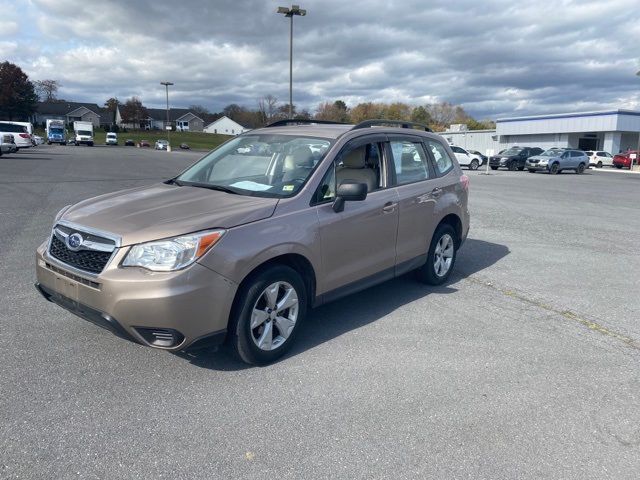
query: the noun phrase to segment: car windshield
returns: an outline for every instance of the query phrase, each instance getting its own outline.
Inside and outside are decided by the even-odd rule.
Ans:
[[[246,195],[277,198],[295,195],[330,148],[332,142],[328,139],[288,135],[268,134],[237,136],[210,153],[175,179],[173,183],[223,190]]]
[[[63,133],[63,129],[61,128],[50,128],[50,133],[55,134],[61,134]]]
[[[90,136],[92,135],[92,132],[87,130],[79,130],[78,133],[79,135]]]
[[[519,154],[522,150],[521,148],[511,148],[502,152],[503,155],[515,155]]]
[[[551,157],[560,156],[563,152],[563,151],[556,149],[549,149],[539,155],[541,156],[546,156]]]

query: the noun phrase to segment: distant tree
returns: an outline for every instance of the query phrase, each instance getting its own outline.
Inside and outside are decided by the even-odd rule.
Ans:
[[[237,104],[230,104],[223,108],[223,115],[224,115],[235,121],[239,121],[237,119],[242,113],[246,111],[247,110],[243,107]]]
[[[105,101],[104,106],[108,111],[115,112],[120,103],[117,97],[111,97]]]
[[[411,121],[425,125],[429,125],[432,121],[430,114],[427,111],[423,106],[419,106],[414,108],[411,115]]]
[[[117,97],[111,97],[105,101],[104,106],[105,109],[110,112],[110,116],[111,124],[115,126],[116,120],[117,110],[120,103]]]
[[[268,94],[258,100],[258,111],[261,116],[263,126],[264,125],[271,123],[277,111],[278,107],[278,99],[274,95]]]
[[[376,119],[381,117],[381,114],[384,109],[384,105],[370,102],[362,103],[357,105],[350,110],[350,118],[351,122],[356,123],[371,119]]]
[[[400,120],[409,121],[411,117],[411,113],[412,109],[409,105],[401,102],[395,102],[384,107],[386,107],[382,113],[382,118],[390,120]]]
[[[0,118],[5,118],[9,120],[20,118],[27,118],[36,111],[36,107],[38,98],[35,92],[34,86],[20,67],[7,61],[0,63]]]
[[[301,120],[310,120],[313,118],[311,114],[308,110],[304,109],[299,112],[295,114],[294,119]]]
[[[56,94],[58,90],[61,85],[57,80],[49,79],[43,80],[36,80],[34,83],[35,90],[41,100],[45,102],[52,102],[57,100]]]
[[[318,107],[316,113],[314,117],[316,120],[331,121],[340,121],[341,113],[336,106],[335,103],[323,102]]]
[[[190,105],[188,109],[193,113],[199,117],[204,119],[204,117],[210,114],[210,113],[209,109],[201,105],[195,104],[191,105]]]
[[[135,96],[126,101],[120,112],[122,117],[123,123],[128,124],[134,124],[136,129],[141,126],[141,122],[148,118],[148,112],[139,98]]]

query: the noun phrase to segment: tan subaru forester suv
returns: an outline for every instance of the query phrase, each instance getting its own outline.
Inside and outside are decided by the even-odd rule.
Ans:
[[[37,287],[46,299],[125,338],[156,348],[176,351],[228,342],[243,361],[261,365],[275,360],[290,348],[309,309],[414,270],[421,281],[437,285],[447,281],[469,229],[468,183],[445,140],[422,126],[402,122],[369,121],[356,125],[315,122],[283,121],[234,137],[177,176],[163,183],[98,196],[62,209],[55,218],[51,236],[37,250]]]

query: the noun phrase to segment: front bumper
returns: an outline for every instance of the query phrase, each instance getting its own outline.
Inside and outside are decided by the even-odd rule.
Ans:
[[[533,164],[529,162],[525,163],[525,168],[529,170],[544,171],[548,171],[548,164],[538,164],[540,163]]]
[[[231,306],[238,286],[224,277],[197,263],[183,270],[175,272],[152,272],[139,268],[118,268],[128,249],[122,247],[100,275],[79,274],[48,255],[46,242],[37,249],[36,258],[37,289],[49,300],[79,316],[113,332],[117,335],[151,347],[175,351],[205,343],[209,345],[222,342],[225,337]],[[173,332],[173,342],[155,340],[168,332]]]

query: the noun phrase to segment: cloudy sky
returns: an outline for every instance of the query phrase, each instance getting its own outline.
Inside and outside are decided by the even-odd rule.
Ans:
[[[640,0],[547,0],[527,1],[478,0],[367,0],[299,0],[309,14],[294,19],[294,103],[313,111],[321,101],[344,100],[350,107],[362,101],[403,101],[414,105],[442,101],[460,104],[477,118],[497,118],[516,115],[619,108],[640,108],[640,38]],[[0,0],[0,60],[6,59],[21,66],[31,79],[57,79],[62,85],[59,96],[68,100],[102,103],[108,98],[139,96],[147,107],[164,106],[164,79],[175,83],[170,93],[172,106],[204,105],[214,112],[233,102],[255,109],[258,98],[271,93],[284,103],[288,102],[289,20],[275,13],[277,6],[291,4],[270,0],[113,0],[101,2],[82,0]]]

